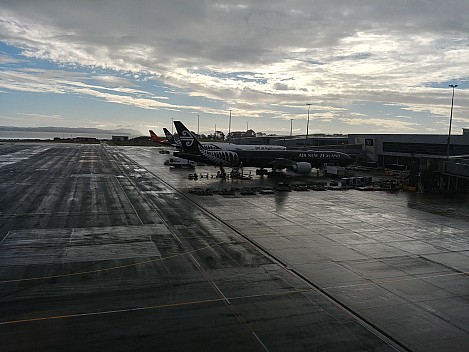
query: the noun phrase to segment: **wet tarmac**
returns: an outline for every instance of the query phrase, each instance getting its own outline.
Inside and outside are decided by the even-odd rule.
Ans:
[[[404,193],[345,191],[301,191],[224,195],[199,195],[188,192],[195,187],[217,189],[274,187],[278,180],[254,175],[252,180],[223,180],[210,177],[218,170],[207,166],[197,168],[197,173],[209,173],[209,178],[187,179],[192,170],[175,170],[162,165],[166,155],[159,154],[157,148],[133,147],[118,148],[100,145],[3,144],[0,149],[0,343],[3,351],[99,350],[126,351],[136,350],[187,351],[465,351],[469,349],[469,235],[468,202],[466,197],[440,198]],[[290,177],[288,183],[305,182],[304,177]]]

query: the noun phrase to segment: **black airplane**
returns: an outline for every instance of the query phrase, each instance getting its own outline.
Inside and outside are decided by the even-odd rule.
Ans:
[[[219,166],[224,174],[223,167],[255,167],[260,169],[271,168],[273,172],[282,169],[288,169],[300,174],[306,174],[310,172],[314,166],[316,168],[322,167],[325,163],[343,166],[349,165],[352,161],[351,157],[347,154],[335,151],[321,151],[307,150],[303,151],[281,150],[208,150],[198,141],[194,134],[187,129],[181,121],[173,121],[181,142],[181,151],[173,153],[175,156],[211,165]]]
[[[171,133],[170,131],[165,128],[163,128],[163,130],[167,139],[169,144],[176,147],[179,147],[180,145],[179,141],[176,141],[174,137]]]
[[[233,144],[222,142],[201,142],[203,148],[207,150],[231,150],[236,151],[241,149],[246,150],[286,150],[286,147],[282,146],[274,145],[247,145]],[[179,140],[175,140],[174,136],[165,128],[163,128],[165,134],[169,144],[178,148],[180,148],[181,144]]]

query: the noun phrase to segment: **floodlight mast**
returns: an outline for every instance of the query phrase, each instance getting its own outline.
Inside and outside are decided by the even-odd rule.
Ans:
[[[231,135],[230,137],[231,131],[231,123],[232,115],[231,117],[232,110],[229,110],[229,122],[228,137],[227,135],[229,143],[231,143]]]
[[[452,124],[453,111],[454,101],[454,96],[455,88],[459,86],[457,84],[455,85],[451,84],[448,86],[452,88],[452,95],[451,106],[450,119],[448,135],[447,144],[447,161],[449,161],[450,151],[450,143]]]
[[[310,111],[310,106],[313,104],[309,103],[306,103],[306,104],[308,107],[307,125],[306,132],[305,148],[305,150],[308,142],[309,130]]]
[[[292,131],[293,119],[290,119],[290,141],[292,138]]]

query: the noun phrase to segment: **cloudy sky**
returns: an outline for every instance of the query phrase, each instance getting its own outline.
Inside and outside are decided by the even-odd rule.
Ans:
[[[237,1],[160,0],[1,0],[0,5],[0,126],[64,126],[69,127],[134,128],[145,134],[150,127],[159,132],[163,126],[171,129],[171,119],[180,120],[196,131],[199,114],[200,133],[213,131],[215,124],[219,130],[228,131],[230,109],[232,116],[231,130],[245,130],[248,126],[256,131],[289,135],[292,118],[293,134],[305,133],[309,102],[310,114],[310,133],[448,133],[452,89],[447,86],[456,83],[452,133],[460,134],[463,127],[469,127],[469,1],[465,0],[267,0]]]

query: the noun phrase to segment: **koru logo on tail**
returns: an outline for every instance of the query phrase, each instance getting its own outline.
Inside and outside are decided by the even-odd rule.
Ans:
[[[192,146],[194,142],[194,138],[191,133],[187,130],[183,130],[181,136],[180,134],[180,139],[183,144],[187,147],[191,147]]]

